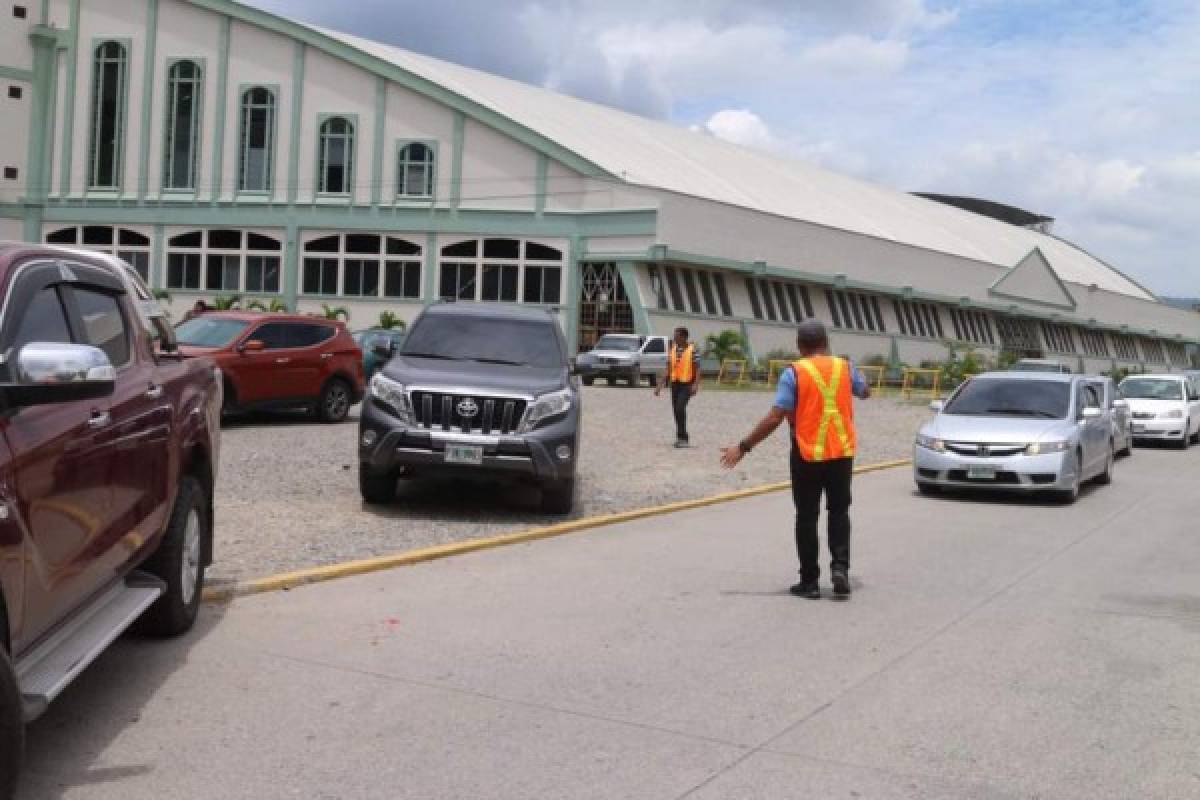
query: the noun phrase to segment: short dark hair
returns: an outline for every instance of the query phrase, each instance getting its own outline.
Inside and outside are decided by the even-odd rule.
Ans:
[[[800,322],[797,329],[797,345],[804,350],[814,350],[828,346],[828,335],[824,324],[816,318],[808,318]]]
[[[678,334],[682,333],[685,337],[690,337],[690,332],[686,327],[680,326],[675,329],[674,333]]]

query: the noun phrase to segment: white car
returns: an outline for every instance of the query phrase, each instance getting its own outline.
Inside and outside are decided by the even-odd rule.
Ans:
[[[1132,375],[1121,382],[1118,389],[1129,404],[1131,415],[1131,431],[1135,440],[1154,440],[1170,442],[1185,450],[1190,443],[1200,443],[1200,393],[1192,380],[1182,375]]]

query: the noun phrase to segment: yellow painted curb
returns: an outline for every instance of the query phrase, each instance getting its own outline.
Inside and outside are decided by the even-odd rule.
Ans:
[[[639,509],[584,518],[499,536],[465,541],[408,551],[374,558],[345,562],[284,573],[233,585],[212,587],[204,589],[203,600],[210,602],[228,601],[236,597],[289,589],[305,585],[426,562],[478,551],[549,538],[616,524],[744,499],[790,488],[790,480],[706,497]],[[909,465],[912,460],[904,459],[857,467],[854,474],[862,474]]]

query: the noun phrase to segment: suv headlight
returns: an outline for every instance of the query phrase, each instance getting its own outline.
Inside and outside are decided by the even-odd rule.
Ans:
[[[525,421],[521,428],[522,433],[528,432],[544,421],[565,414],[570,410],[572,402],[572,395],[570,389],[564,389],[536,397],[527,412]]]
[[[385,376],[381,373],[377,373],[372,377],[369,387],[370,394],[379,403],[387,408],[404,423],[409,424],[413,423],[413,410],[404,385]]]
[[[1177,409],[1158,414],[1160,418],[1173,419],[1182,419],[1184,415],[1182,410]]]
[[[1062,452],[1066,451],[1069,447],[1069,442],[1061,440],[1055,441],[1047,441],[1031,443],[1024,451],[1026,455],[1032,456]]]
[[[921,434],[916,435],[916,445],[938,452],[946,452],[945,440]]]

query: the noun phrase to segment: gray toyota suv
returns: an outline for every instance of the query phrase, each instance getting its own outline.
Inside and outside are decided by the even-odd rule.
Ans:
[[[386,365],[373,376],[360,416],[359,449],[359,486],[364,502],[380,505],[394,500],[397,479],[421,475],[510,477],[541,485],[543,511],[568,514],[574,504],[580,421],[580,392],[567,357],[566,342],[555,316],[547,310],[492,304],[450,303],[428,307],[415,321],[399,351],[377,353]]]

